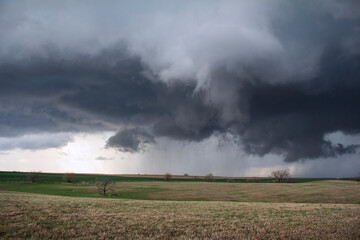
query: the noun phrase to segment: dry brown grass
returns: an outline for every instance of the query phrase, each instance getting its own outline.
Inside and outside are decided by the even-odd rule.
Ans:
[[[124,192],[151,188],[164,189],[166,191],[156,191],[147,193],[143,198],[157,200],[200,200],[223,201],[258,202],[299,203],[349,203],[360,204],[360,182],[352,181],[323,181],[293,184],[281,183],[277,184],[273,183],[243,183],[243,184],[195,182],[184,182],[180,183],[174,182],[125,182],[117,183],[114,192]]]
[[[44,239],[67,239],[71,238],[84,239],[360,239],[360,205],[346,204],[256,203],[206,202],[147,201],[77,198],[60,197],[22,193],[0,192],[0,238],[5,239],[23,238]]]

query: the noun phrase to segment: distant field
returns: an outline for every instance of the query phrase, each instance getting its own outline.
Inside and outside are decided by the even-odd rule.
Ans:
[[[114,181],[121,182],[133,182],[156,181],[165,181],[165,180],[163,175],[134,175],[136,174],[128,175],[130,174],[122,175],[86,174],[75,174],[74,183],[89,182],[94,182],[98,178],[105,177],[110,178]],[[0,171],[0,182],[17,181],[27,181],[27,172],[10,172]],[[242,183],[246,183],[249,179],[256,180],[256,181],[264,184],[272,180],[269,178],[237,178],[215,177],[217,182],[227,182],[230,178],[235,182]],[[63,182],[63,174],[55,173],[40,173],[40,182]],[[203,176],[195,176],[199,178],[194,180],[194,176],[184,176],[174,175],[171,181],[180,182],[204,182]],[[328,180],[333,180],[330,178],[293,178],[294,182],[298,183]]]
[[[287,184],[281,183],[228,183],[214,182],[210,183],[206,182],[117,182],[113,188],[112,192],[118,196],[110,196],[107,198],[137,199],[150,200],[178,200],[221,201],[259,202],[324,203],[345,203],[360,204],[360,182],[354,181],[329,180],[295,184],[291,183]],[[0,190],[14,191],[76,197],[99,197],[96,186],[92,183],[81,184],[77,183],[73,184],[63,183],[39,183],[17,182],[0,182]]]
[[[67,239],[71,238],[90,239],[229,239],[360,239],[360,205],[346,204],[262,203],[201,202],[157,201],[122,200],[83,198],[73,198],[22,193],[0,192],[0,239]]]
[[[148,183],[118,183],[114,188],[114,192],[119,194],[120,197],[134,199],[171,200],[196,200],[219,201],[261,202],[275,202],[308,203],[353,203],[360,204],[360,182],[352,181],[347,181],[333,180],[331,181],[322,181],[296,184],[254,183],[245,184],[227,183],[206,183],[202,182],[196,183],[180,183],[156,182]]]

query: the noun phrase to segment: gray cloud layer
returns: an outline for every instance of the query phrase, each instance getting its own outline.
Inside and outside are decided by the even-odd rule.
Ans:
[[[100,3],[96,1],[26,1],[22,3],[4,0],[0,4],[0,133],[3,137],[21,136],[28,133],[57,132],[87,132],[120,129],[118,133],[107,141],[107,146],[130,152],[143,151],[145,144],[155,144],[157,136],[179,140],[200,141],[214,134],[231,133],[240,146],[249,154],[263,155],[273,153],[284,155],[285,161],[330,157],[356,152],[357,145],[337,145],[325,139],[326,134],[338,131],[348,134],[359,134],[360,128],[360,83],[358,77],[360,73],[360,15],[360,7],[357,1],[289,1],[279,0],[270,3],[266,1],[185,1],[178,2],[158,1],[150,3],[143,1],[129,1]]]
[[[155,143],[154,137],[142,129],[126,129],[109,138],[107,142],[106,147],[110,147],[119,149],[120,151],[127,152],[135,152],[144,151],[145,149],[146,144],[153,143]]]
[[[0,138],[0,150],[10,150],[19,148],[20,149],[36,150],[40,149],[55,148],[63,146],[73,139],[70,134],[62,133],[56,134],[45,134],[25,135],[20,137],[6,138]]]

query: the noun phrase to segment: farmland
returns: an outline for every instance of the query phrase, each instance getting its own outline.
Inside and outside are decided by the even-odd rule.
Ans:
[[[23,193],[1,192],[0,197],[0,237],[5,239],[9,238],[60,239],[76,238],[87,239],[227,239],[360,239],[360,206],[353,204],[311,204],[289,203],[244,203],[222,202],[204,202],[123,200],[84,198],[73,198]]]
[[[250,202],[270,202],[293,203],[351,203],[360,204],[360,182],[352,181],[329,180],[321,181],[292,184],[262,183],[231,183],[215,182],[211,183],[203,182],[157,182],[153,181],[135,182],[116,182],[111,192],[118,196],[107,196],[112,198],[149,200],[206,201],[227,201]],[[96,186],[92,183],[40,183],[16,182],[0,182],[0,190],[14,191],[32,193],[78,197],[90,197],[99,198]]]
[[[325,179],[303,179],[297,183],[269,183],[269,179],[248,183],[245,178],[238,182],[226,182],[219,178],[214,182],[205,182],[188,177],[179,177],[166,183],[160,176],[111,176],[116,182],[110,194],[105,197],[99,196],[94,182],[98,175],[76,175],[77,181],[70,183],[62,182],[62,174],[42,174],[40,183],[27,183],[25,173],[0,172],[0,238],[9,239],[20,238],[49,239],[67,239],[71,238],[90,239],[106,239],[110,238],[127,239],[280,239],[360,239],[360,181]]]
[[[121,175],[113,175],[91,174],[76,174],[73,182],[77,183],[86,182],[94,182],[98,178],[104,177],[109,178],[117,182],[132,182],[165,181],[164,175],[137,175],[133,174]],[[20,182],[27,181],[27,172],[10,172],[0,171],[0,182]],[[53,183],[59,182],[63,182],[63,174],[57,173],[39,173],[40,178],[40,182]],[[249,179],[252,180],[256,179],[257,182],[266,183],[272,179],[266,178],[234,178],[216,177],[216,182],[227,182],[230,178],[234,182],[242,183],[246,183]],[[193,177],[195,176],[173,176],[172,181],[175,182],[204,182],[203,177],[199,176]],[[330,178],[296,178],[293,180],[297,183],[318,181],[329,180],[333,180]]]

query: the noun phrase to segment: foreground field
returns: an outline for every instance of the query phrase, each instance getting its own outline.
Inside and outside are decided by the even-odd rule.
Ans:
[[[226,183],[186,182],[117,182],[113,188],[112,194],[118,195],[110,198],[134,199],[153,200],[185,200],[190,201],[194,200],[209,201],[229,201],[252,202],[303,203],[345,203],[360,204],[360,182],[354,181],[330,180],[332,181],[318,181],[314,182],[290,184],[262,183]],[[1,182],[0,183],[0,190],[14,191],[65,196],[84,197],[99,197],[97,189],[93,183],[79,184],[53,183],[2,182]]]
[[[360,239],[360,205],[344,204],[257,203],[207,202],[150,201],[82,198],[74,198],[22,193],[0,192],[0,238],[5,239],[24,238],[45,239],[66,239],[70,238],[91,239],[211,239],[354,239]]]

